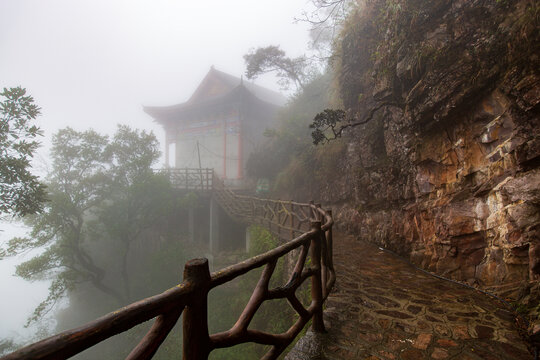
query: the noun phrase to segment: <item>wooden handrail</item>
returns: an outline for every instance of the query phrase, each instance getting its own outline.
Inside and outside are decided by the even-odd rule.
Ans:
[[[165,169],[156,170],[157,173],[166,174],[169,178],[173,187],[177,189],[185,190],[206,191],[211,191],[213,187],[212,182],[214,178],[214,173],[213,169],[205,168],[169,168]]]
[[[194,290],[193,283],[184,282],[160,294],[139,301],[115,311],[75,329],[68,330],[18,350],[1,358],[2,360],[21,359],[66,359],[104,340],[160,315],[165,315],[175,309],[183,309],[184,305]]]
[[[207,259],[196,259],[188,261],[185,266],[184,279],[182,283],[160,294],[144,299],[108,314],[76,329],[66,331],[18,350],[1,358],[1,360],[44,359],[66,359],[108,338],[125,331],[145,321],[156,318],[152,327],[126,359],[151,359],[183,312],[183,360],[207,359],[212,350],[248,342],[272,345],[271,350],[261,359],[276,359],[294,339],[312,318],[314,332],[324,332],[323,305],[335,282],[332,254],[332,233],[333,219],[331,210],[324,210],[318,204],[266,199],[235,194],[224,186],[223,181],[215,176],[212,169],[196,169],[197,175],[205,174],[206,184],[211,184],[213,193],[225,210],[234,218],[242,221],[261,224],[282,239],[288,240],[283,244],[264,253],[210,274]],[[211,289],[226,283],[252,270],[264,266],[264,270],[245,309],[231,329],[215,334],[208,334],[207,313],[207,296]],[[284,333],[274,334],[248,329],[250,322],[264,301],[274,299],[286,299],[299,316],[296,322]],[[296,263],[286,284],[270,290],[269,284],[278,259],[299,248]],[[311,277],[311,302],[306,309],[296,296],[296,290]],[[198,187],[204,187],[205,181],[198,181]],[[306,268],[308,255],[310,266]],[[297,232],[301,234],[292,239]]]

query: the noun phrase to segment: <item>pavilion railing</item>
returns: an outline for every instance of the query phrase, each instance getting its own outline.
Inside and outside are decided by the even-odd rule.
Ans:
[[[211,191],[213,187],[212,182],[214,178],[214,170],[210,168],[168,168],[158,170],[158,172],[167,174],[173,187],[177,189],[185,190],[206,191]]]
[[[324,332],[323,305],[335,282],[335,275],[332,257],[332,232],[333,220],[331,211],[322,209],[320,205],[265,199],[235,195],[214,178],[214,193],[222,205],[228,206],[227,212],[242,220],[261,224],[282,238],[293,239],[269,251],[210,274],[207,259],[195,259],[188,261],[185,265],[183,282],[160,294],[141,300],[104,316],[78,328],[66,331],[18,350],[1,360],[27,359],[66,359],[104,340],[151,319],[155,319],[151,329],[125,359],[151,359],[183,313],[183,360],[207,359],[213,349],[228,347],[247,342],[271,345],[270,349],[262,359],[276,359],[295,338],[310,320],[315,332]],[[209,335],[207,320],[207,298],[210,290],[259,267],[264,267],[259,280],[246,306],[235,324],[227,331]],[[296,322],[284,333],[274,334],[247,328],[264,300],[285,299],[298,314]],[[290,253],[297,256],[288,281],[280,287],[270,288],[269,284],[278,260]],[[311,304],[306,308],[296,296],[296,290],[311,277]]]

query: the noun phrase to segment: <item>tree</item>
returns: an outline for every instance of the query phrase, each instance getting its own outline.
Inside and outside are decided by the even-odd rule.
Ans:
[[[121,296],[115,289],[105,285],[105,271],[96,261],[88,249],[89,235],[91,231],[88,221],[96,207],[100,205],[106,197],[105,173],[107,161],[105,149],[108,139],[92,130],[81,132],[68,128],[59,131],[53,138],[51,154],[53,162],[52,169],[47,179],[49,200],[46,204],[43,212],[28,219],[28,224],[33,226],[29,238],[14,238],[8,242],[7,255],[14,255],[32,248],[43,248],[43,253],[17,266],[16,275],[29,280],[44,278],[52,278],[48,296],[35,310],[29,321],[38,319],[49,311],[55,303],[78,283],[89,282],[105,293],[121,301]]]
[[[304,157],[302,154],[309,152],[312,147],[309,137],[310,132],[308,126],[317,112],[322,110],[329,105],[331,74],[327,73],[319,76],[306,84],[305,89],[291,97],[290,102],[280,112],[275,127],[270,129],[266,129],[264,133],[266,139],[258,145],[250,155],[247,162],[246,168],[248,176],[255,178],[265,177],[272,180],[294,159],[298,160]]]
[[[387,101],[385,102],[380,102],[370,108],[367,114],[364,118],[360,119],[348,115],[344,110],[326,109],[319,113],[314,117],[313,121],[308,127],[313,129],[312,134],[313,145],[324,144],[341,137],[343,133],[346,129],[366,124],[372,120],[377,111],[386,106],[393,106],[403,108],[404,105],[400,103],[392,101]]]
[[[42,213],[32,216],[28,222],[33,227],[29,237],[11,239],[3,253],[13,255],[34,248],[43,248],[41,254],[19,265],[16,271],[17,275],[29,280],[44,278],[52,278],[48,297],[38,306],[29,321],[37,320],[49,311],[59,299],[82,283],[89,283],[115,302],[116,306],[125,304],[129,299],[129,282],[127,268],[127,255],[130,249],[130,245],[153,220],[168,210],[166,206],[171,203],[169,181],[153,174],[150,167],[158,158],[157,141],[154,135],[120,126],[112,141],[92,130],[78,132],[69,128],[61,130],[54,136],[52,150],[53,167],[48,177],[49,200]],[[119,265],[126,283],[124,287],[118,286],[112,281],[115,275],[110,264]]]
[[[20,87],[8,89],[4,88],[0,95],[3,99],[0,103],[0,214],[9,214],[17,216],[22,216],[38,212],[42,209],[42,205],[46,198],[45,186],[39,182],[38,178],[30,173],[30,161],[40,143],[35,139],[43,134],[32,122],[40,113],[40,108],[35,104],[31,96],[26,95],[26,90]]]
[[[339,33],[346,18],[352,9],[359,7],[359,2],[352,0],[311,0],[314,10],[309,11],[307,10],[303,11],[300,18],[296,18],[295,20],[309,23],[311,27],[309,33],[311,39],[310,44],[311,49],[318,53],[319,60],[329,60],[332,54],[333,41]]]
[[[253,79],[262,74],[272,72],[276,72],[278,77],[280,78],[279,83],[285,89],[289,88],[291,82],[295,85],[297,89],[304,89],[305,84],[312,76],[308,67],[308,59],[304,56],[293,58],[286,57],[285,52],[277,46],[268,46],[264,48],[251,49],[249,53],[243,56],[246,64],[246,75],[248,79]]]
[[[16,346],[13,340],[11,339],[0,339],[0,356],[7,355],[7,354],[16,350]]]
[[[327,142],[340,136],[344,129],[343,126],[338,127],[338,124],[345,120],[345,111],[343,110],[325,109],[324,111],[319,113],[314,117],[313,122],[308,126],[312,129],[314,129],[311,134],[312,136],[313,142],[316,146],[317,144]],[[331,132],[331,136],[329,139],[328,134],[329,130]]]
[[[153,134],[142,131],[133,130],[126,126],[120,126],[107,150],[111,156],[111,166],[109,171],[111,183],[109,200],[99,209],[98,216],[104,234],[122,245],[122,250],[120,254],[120,271],[124,295],[127,299],[131,299],[130,282],[128,267],[128,257],[133,243],[148,229],[161,219],[167,216],[174,204],[170,192],[170,184],[167,177],[155,174],[150,167],[160,158],[159,143]]]

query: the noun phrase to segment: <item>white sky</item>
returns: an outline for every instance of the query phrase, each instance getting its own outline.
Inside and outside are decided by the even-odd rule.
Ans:
[[[117,123],[127,124],[135,128],[153,130],[160,140],[164,133],[142,110],[142,105],[170,105],[186,101],[211,66],[239,77],[244,71],[243,55],[251,48],[270,45],[280,45],[291,57],[306,53],[308,41],[307,23],[294,24],[293,18],[309,7],[309,0],[200,0],[0,0],[0,87],[24,86],[43,110],[38,123],[45,132],[44,146],[40,151],[41,165],[45,165],[51,136],[59,129],[68,126],[81,130],[91,127],[99,131],[111,134],[115,131]],[[45,294],[46,284],[28,284],[12,276],[14,260],[0,260],[0,319],[0,337],[16,333],[27,334],[21,327],[27,315]],[[10,238],[12,228],[0,222],[0,242]],[[257,82],[275,90],[279,89],[272,77],[265,77]]]

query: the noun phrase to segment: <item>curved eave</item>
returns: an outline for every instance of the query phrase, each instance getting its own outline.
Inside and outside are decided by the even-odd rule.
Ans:
[[[169,125],[172,122],[181,121],[182,119],[186,119],[204,111],[211,111],[217,107],[229,104],[232,104],[242,99],[248,98],[250,101],[263,103],[267,106],[276,107],[280,107],[276,105],[263,100],[262,100],[252,93],[243,85],[239,85],[229,92],[223,95],[215,97],[194,103],[187,102],[171,106],[163,107],[143,106],[143,110],[152,117],[153,117],[155,121],[165,126]]]

